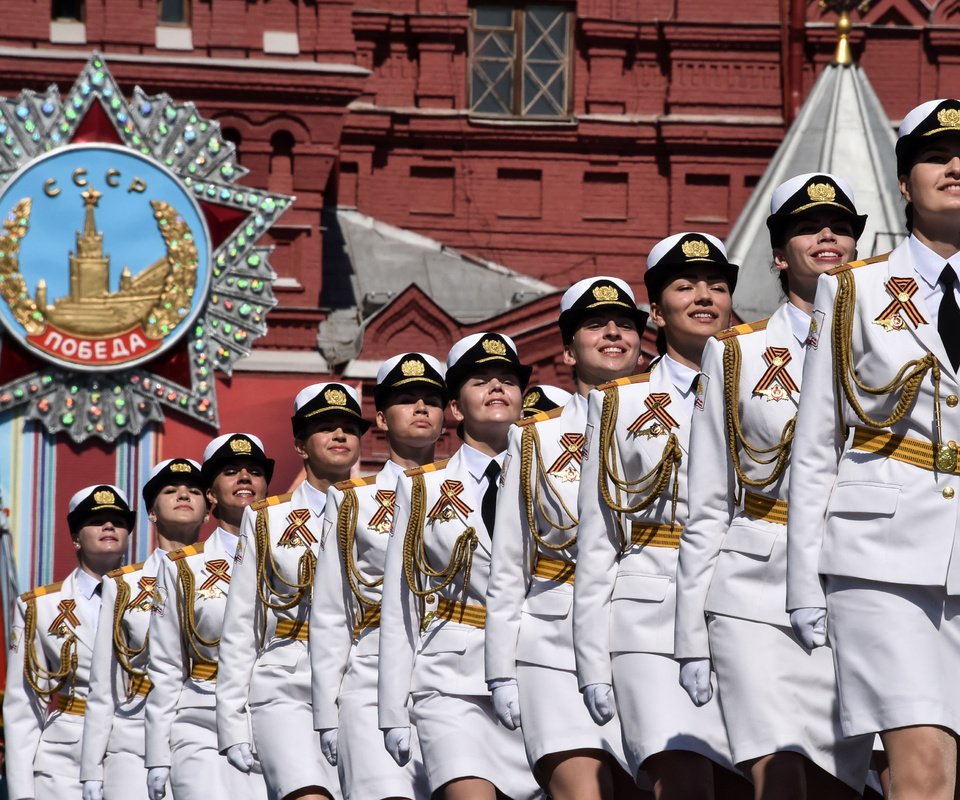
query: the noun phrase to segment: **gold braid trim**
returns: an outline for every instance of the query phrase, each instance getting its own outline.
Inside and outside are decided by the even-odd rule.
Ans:
[[[464,576],[461,597],[465,601],[471,574],[473,553],[477,546],[478,540],[473,526],[468,526],[465,519],[451,503],[448,507],[463,521],[465,529],[456,540],[448,564],[441,570],[435,569],[431,564],[424,545],[426,516],[426,490],[425,481],[422,474],[412,476],[411,509],[404,541],[403,560],[405,577],[410,590],[421,599],[450,585],[462,570]],[[429,579],[438,579],[439,583],[428,585]]]
[[[649,472],[633,481],[620,478],[617,467],[617,449],[615,433],[619,407],[618,386],[605,389],[601,415],[599,451],[599,489],[604,503],[614,512],[626,514],[637,513],[649,507],[662,494],[668,483],[672,482],[671,509],[671,526],[675,526],[679,489],[679,472],[682,459],[682,450],[675,433],[670,433],[659,461]],[[619,505],[620,493],[641,495],[641,499],[634,505]],[[612,481],[617,491],[617,501],[612,497],[609,485]]]
[[[135,648],[130,645],[123,629],[123,618],[129,602],[131,592],[129,585],[121,574],[114,577],[117,589],[117,594],[113,617],[113,643],[114,653],[121,669],[129,677],[126,681],[126,688],[128,699],[134,695],[136,683],[146,677],[146,669],[138,669],[133,666],[133,660],[146,651],[149,639],[149,632],[145,637],[142,647]]]
[[[539,435],[534,424],[528,424],[523,429],[521,439],[521,489],[529,528],[534,539],[544,548],[551,551],[559,551],[572,546],[577,540],[576,531],[565,541],[557,545],[551,544],[540,535],[535,515],[535,508],[538,509],[547,526],[562,532],[575,530],[579,522],[578,518],[568,507],[551,481],[543,460]],[[572,521],[568,525],[550,517],[541,497],[542,482],[546,482],[546,489],[559,503],[564,514]],[[533,471],[534,456],[536,457],[537,475],[534,480]]]
[[[206,640],[201,637],[196,629],[195,608],[195,577],[185,558],[176,562],[178,577],[178,589],[177,598],[182,627],[181,631],[191,670],[198,664],[209,665],[216,665],[216,661],[206,657],[198,650],[198,645],[213,648],[219,647],[220,639]]]
[[[368,612],[375,612],[379,616],[380,603],[363,596],[361,586],[371,589],[379,587],[383,584],[383,578],[372,580],[365,579],[356,565],[354,547],[359,509],[359,500],[354,488],[345,488],[337,519],[337,528],[338,542],[346,576],[350,590],[361,606],[355,622],[355,628],[359,629],[362,625],[362,621],[369,616]]]
[[[737,478],[742,486],[765,487],[775,482],[782,474],[789,460],[797,418],[795,414],[787,421],[776,444],[768,448],[759,448],[748,442],[743,433],[739,411],[739,400],[741,369],[741,351],[736,336],[724,340],[723,367],[723,381],[725,405],[725,421],[727,444]],[[750,479],[741,466],[740,448],[753,463],[761,465],[774,465],[768,477],[757,479]]]
[[[935,395],[935,419],[936,435],[935,446],[938,452],[943,449],[941,441],[940,394],[940,367],[933,353],[927,353],[923,358],[909,361],[903,365],[895,376],[884,386],[874,387],[864,384],[857,375],[853,362],[853,328],[856,299],[856,287],[852,272],[837,273],[838,289],[833,312],[833,328],[832,335],[834,378],[838,387],[859,419],[869,426],[875,428],[885,428],[895,424],[904,418],[915,401],[921,385],[928,372],[932,373]],[[854,385],[862,392],[873,395],[893,395],[898,389],[901,393],[893,410],[886,419],[874,419],[864,410],[854,391]]]
[[[292,583],[283,578],[273,558],[267,521],[267,507],[258,509],[255,527],[256,560],[258,595],[260,602],[266,607],[276,611],[286,610],[297,606],[305,599],[309,599],[313,583],[316,564],[316,558],[308,547],[299,560],[297,581]],[[288,593],[281,593],[272,586],[270,580],[271,575],[286,587],[294,591]],[[280,601],[274,602],[270,596],[275,595]]]
[[[56,671],[48,670],[42,667],[36,654],[35,643],[37,628],[36,611],[36,600],[32,598],[27,601],[25,614],[24,635],[25,654],[24,663],[24,674],[28,684],[38,697],[48,702],[54,694],[60,693],[70,679],[70,687],[67,693],[71,693],[76,680],[76,673],[78,662],[76,640],[72,633],[67,633],[60,652],[60,667]],[[45,682],[46,688],[40,685]]]

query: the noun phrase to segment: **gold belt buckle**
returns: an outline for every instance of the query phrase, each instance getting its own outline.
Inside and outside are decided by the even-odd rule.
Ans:
[[[952,472],[956,471],[958,459],[957,450],[946,445],[939,444],[936,451],[935,464],[938,470],[944,472]]]

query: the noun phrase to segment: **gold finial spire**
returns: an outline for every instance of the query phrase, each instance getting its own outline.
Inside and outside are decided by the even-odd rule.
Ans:
[[[820,0],[819,6],[825,10],[832,10],[838,14],[836,25],[838,39],[833,63],[842,66],[848,66],[854,63],[852,51],[849,41],[849,35],[852,29],[852,23],[850,19],[850,11],[857,9],[864,14],[869,7],[871,0]]]

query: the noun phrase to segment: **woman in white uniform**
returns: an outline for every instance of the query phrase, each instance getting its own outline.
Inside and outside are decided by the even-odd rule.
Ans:
[[[328,488],[348,478],[360,454],[360,438],[370,425],[362,417],[357,392],[345,384],[332,382],[308,385],[296,395],[291,421],[295,448],[304,465],[307,478],[293,493],[270,497],[252,505],[244,515],[232,589],[224,621],[220,676],[217,687],[217,719],[220,748],[239,770],[249,769],[250,727],[269,791],[274,800],[298,798],[341,798],[338,773],[322,754],[319,735],[314,727],[308,647],[309,618],[317,557],[323,540],[322,524]]]
[[[92,659],[100,607],[100,583],[102,576],[120,565],[125,554],[129,531],[136,519],[123,492],[114,485],[94,485],[81,490],[70,499],[67,523],[79,564],[63,582],[33,589],[20,597],[16,604],[3,707],[3,721],[8,744],[6,761],[7,791],[10,800],[58,800],[81,797],[80,773],[81,743]]]
[[[640,353],[640,337],[648,315],[637,309],[631,288],[621,279],[601,276],[578,281],[561,297],[559,322],[565,364],[573,369],[577,392],[564,406],[520,421],[511,431],[506,460],[508,465],[500,493],[487,598],[486,675],[498,717],[506,727],[521,728],[529,761],[534,764],[536,777],[554,800],[589,800],[637,793],[626,771],[618,720],[598,728],[584,708],[576,678],[571,610],[577,554],[577,504],[588,393],[599,384],[635,373]]]
[[[484,680],[484,644],[485,606],[498,485],[510,427],[520,415],[522,389],[532,370],[519,362],[513,341],[501,334],[479,333],[458,341],[448,355],[446,378],[451,398],[451,409],[464,442],[453,458],[406,471],[398,482],[393,526],[385,564],[380,638],[379,723],[388,752],[402,765],[410,756],[411,724],[416,726],[431,795],[442,800],[494,800],[498,793],[519,800],[539,796],[538,788],[529,768],[520,732],[499,725]]]
[[[873,737],[845,738],[841,732],[834,666],[829,650],[808,651],[795,639],[785,607],[786,583],[787,499],[790,455],[801,392],[801,376],[818,275],[852,259],[867,217],[856,214],[852,191],[844,179],[830,174],[804,174],[787,180],[773,192],[768,220],[774,262],[789,299],[767,320],[739,325],[708,340],[702,360],[703,402],[693,414],[689,458],[689,513],[679,552],[675,657],[681,661],[680,681],[699,706],[711,699],[711,664],[717,675],[718,692],[735,763],[752,778],[756,798],[856,798],[864,787]]]
[[[890,798],[954,798],[960,723],[960,570],[957,445],[960,435],[960,314],[956,276],[960,267],[960,99],[924,102],[904,117],[897,142],[897,167],[911,235],[891,253],[837,268],[819,279],[803,376],[804,399],[799,412],[791,466],[788,519],[787,607],[799,639],[810,649],[830,642],[836,667],[843,732],[849,736],[879,732],[890,764]]]
[[[164,798],[168,780],[175,800],[263,800],[266,796],[262,775],[238,773],[217,750],[215,692],[218,669],[218,648],[237,544],[237,535],[221,526],[202,543],[197,542],[209,509],[200,465],[191,459],[177,458],[158,463],[142,490],[144,504],[160,535],[182,546],[164,556],[159,569],[152,617],[150,622],[147,675],[152,684],[145,709],[147,785],[150,800]],[[259,493],[264,495],[267,485],[261,475]],[[243,436],[243,440],[252,446],[252,437]]]
[[[651,249],[644,278],[651,302],[651,317],[660,330],[664,353],[651,373],[615,380],[590,393],[579,501],[578,557],[574,590],[574,644],[579,682],[587,709],[600,725],[613,718],[615,702],[623,730],[624,747],[633,775],[644,769],[657,797],[737,797],[746,782],[734,774],[722,717],[717,704],[695,708],[679,684],[679,665],[673,660],[677,554],[688,505],[687,478],[689,427],[695,403],[702,351],[707,339],[728,325],[737,267],[728,262],[722,243],[707,234],[692,232],[669,236]]]
[[[329,762],[338,766],[344,800],[373,800],[422,797],[426,794],[425,776],[415,736],[411,736],[412,757],[405,766],[398,766],[384,748],[377,715],[380,602],[386,551],[393,519],[397,480],[403,471],[433,462],[436,441],[441,434],[447,397],[441,364],[425,353],[402,353],[387,360],[380,366],[374,391],[377,427],[385,436],[390,458],[378,474],[337,483],[328,494],[324,523],[324,541],[319,554],[310,619],[314,726],[321,732],[321,747]]]

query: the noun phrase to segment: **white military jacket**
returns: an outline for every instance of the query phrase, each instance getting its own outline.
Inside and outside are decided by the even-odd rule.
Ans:
[[[11,649],[8,655],[6,689],[3,707],[4,734],[9,747],[6,768],[9,799],[16,800],[35,797],[34,772],[61,774],[78,767],[84,720],[83,711],[89,690],[90,670],[96,633],[95,628],[80,610],[80,568],[76,568],[64,581],[28,591],[17,600]],[[38,696],[31,680],[45,693],[50,693],[54,710],[48,711],[47,697]],[[72,759],[67,764],[62,757],[63,745],[71,745]],[[61,661],[61,655],[76,659],[76,669]],[[59,746],[44,749],[43,741]],[[60,678],[47,678],[51,674],[63,673]],[[33,632],[27,630],[28,620]]]
[[[411,692],[436,691],[453,695],[488,695],[484,677],[484,629],[463,622],[435,617],[440,602],[466,602],[473,618],[482,617],[490,569],[491,539],[482,520],[476,478],[468,470],[463,447],[450,459],[405,472],[398,481],[394,520],[386,557],[380,638],[379,721],[381,729],[410,725],[407,702]],[[423,481],[425,490],[422,507],[425,518],[423,529],[423,550],[432,567],[441,571],[450,561],[458,541],[469,566],[469,582],[466,567],[458,571],[450,584],[438,591],[429,592],[422,601],[411,591],[405,572],[404,549],[411,512],[411,492],[415,478]],[[436,585],[436,579],[424,580],[424,587]],[[415,580],[418,571],[410,564]]]
[[[156,549],[144,562],[122,567],[107,574],[102,583],[102,603],[93,656],[89,695],[87,700],[80,780],[103,780],[103,763],[112,733],[114,715],[144,720],[147,693],[151,685],[146,677],[148,632],[156,594],[157,575],[166,553]],[[120,593],[124,601],[117,630],[115,611]],[[134,672],[142,675],[132,676],[121,665],[121,661]],[[138,749],[142,752],[144,742],[139,742]],[[118,652],[117,639],[122,650]]]
[[[170,739],[171,728],[179,707],[214,709],[220,639],[234,563],[235,536],[218,528],[206,541],[169,553],[160,563],[157,584],[157,596],[149,629],[148,676],[153,686],[147,697],[145,767],[171,766]],[[191,609],[196,629],[187,631]]]
[[[845,265],[819,279],[804,375],[804,399],[799,413],[791,467],[787,583],[787,609],[825,606],[820,575],[839,575],[893,583],[944,586],[949,594],[960,594],[960,523],[960,478],[949,454],[960,440],[960,384],[918,285],[908,239],[886,256]],[[908,362],[933,361],[940,376],[939,403],[932,368],[923,373],[916,396],[901,420],[888,425],[869,424],[859,417],[845,392],[836,388],[834,364],[840,355],[834,343],[836,301],[841,283],[851,283],[856,293],[850,320],[851,334],[836,337],[849,344],[852,365],[860,382],[872,387],[884,387]],[[887,421],[903,391],[875,396],[856,386],[851,378],[852,396],[874,423]],[[937,410],[941,418],[939,440],[945,448],[943,468],[933,472]],[[885,433],[909,437],[914,443],[885,442]],[[915,464],[896,459],[906,447],[914,453]],[[865,428],[880,429],[880,436],[855,430]]]
[[[251,505],[244,512],[234,571],[233,590],[224,623],[221,651],[222,656],[217,688],[217,732],[221,752],[235,744],[251,741],[247,705],[265,699],[251,694],[251,679],[255,663],[283,664],[291,668],[307,668],[307,639],[314,573],[322,535],[323,507],[311,508],[311,488],[304,483],[291,493],[267,498]],[[288,608],[268,608],[263,601],[264,596],[271,604]]]
[[[586,453],[582,468],[579,499],[578,561],[574,589],[574,643],[579,686],[595,683],[612,683],[611,654],[619,652],[645,652],[672,655],[673,647],[679,529],[687,518],[687,470],[690,417],[683,394],[662,361],[653,372],[616,380],[589,393]],[[631,514],[613,511],[600,494],[601,458],[621,481],[636,481],[662,463],[666,452],[674,457],[674,469],[664,468],[665,480],[662,491],[646,509]],[[639,493],[617,489],[609,477],[604,478],[614,502],[622,507],[633,506],[650,493],[649,488]],[[603,452],[604,423],[612,422],[602,414],[604,403],[618,405],[616,417],[611,426],[616,453]]]
[[[372,476],[353,479],[336,484],[328,493],[324,519],[322,544],[318,558],[310,618],[310,651],[314,723],[317,730],[339,727],[338,700],[344,675],[353,656],[376,655],[379,648],[380,603],[387,547],[393,520],[397,480],[404,470],[389,460],[380,472]],[[350,545],[349,563],[357,572],[348,579],[346,544]],[[354,592],[359,592],[366,602],[361,604]],[[348,538],[341,538],[341,515],[344,531]]]
[[[573,650],[572,609],[574,568],[577,558],[577,506],[586,419],[586,398],[576,394],[563,407],[519,421],[511,430],[498,504],[490,578],[487,593],[487,619],[485,653],[487,679],[515,678],[517,661],[573,671],[575,667]],[[529,514],[541,539],[554,547],[568,545],[555,551],[534,539]],[[522,445],[527,442],[526,458]]]
[[[743,438],[751,448],[773,449],[783,440],[785,428],[795,418],[799,406],[803,357],[809,319],[801,310],[784,303],[769,320],[736,326],[708,341],[702,358],[703,401],[693,414],[688,473],[690,511],[681,542],[677,583],[676,658],[709,658],[705,611],[783,626],[791,624],[785,610],[786,578],[786,507],[789,470],[788,461],[774,482],[764,486],[741,485],[728,446],[725,352],[732,370],[734,357],[739,351],[736,412]],[[738,438],[736,448],[742,471],[750,481],[766,481],[775,471],[775,463],[779,452],[749,455]],[[776,509],[764,518],[757,517],[758,509]],[[797,320],[803,323],[799,341]],[[789,443],[783,457],[789,459]]]

